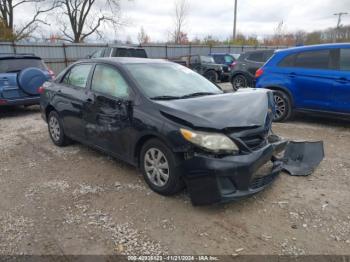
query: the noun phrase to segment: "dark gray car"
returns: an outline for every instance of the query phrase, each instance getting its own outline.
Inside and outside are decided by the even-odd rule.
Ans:
[[[257,50],[253,51],[249,51],[242,54],[239,58],[234,64],[232,71],[230,82],[231,82],[234,90],[238,90],[239,88],[252,87],[254,84],[254,79],[256,71],[266,63],[273,54],[275,50]]]

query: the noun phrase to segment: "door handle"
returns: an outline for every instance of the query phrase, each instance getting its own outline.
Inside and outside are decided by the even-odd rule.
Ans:
[[[336,81],[339,83],[341,83],[345,84],[349,82],[349,80],[345,78],[338,78]]]
[[[291,78],[295,78],[297,76],[296,73],[293,72],[289,74],[290,79]]]

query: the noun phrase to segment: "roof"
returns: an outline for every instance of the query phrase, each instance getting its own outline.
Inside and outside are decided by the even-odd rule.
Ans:
[[[313,50],[317,50],[331,48],[342,48],[347,47],[345,48],[350,48],[350,43],[334,43],[330,44],[325,44],[313,45],[294,47],[286,49],[277,50],[276,52],[281,53],[287,52],[287,53],[291,52]]]
[[[171,63],[170,61],[162,59],[154,59],[144,58],[124,57],[106,57],[104,58],[98,58],[85,60],[83,61],[90,62],[106,62],[120,64],[142,64],[161,63]]]
[[[239,53],[231,53],[225,52],[219,53],[220,52],[216,53],[211,53],[208,55],[239,55]]]
[[[22,54],[6,53],[0,53],[0,59],[15,59],[26,58],[41,59],[41,58],[33,54]]]

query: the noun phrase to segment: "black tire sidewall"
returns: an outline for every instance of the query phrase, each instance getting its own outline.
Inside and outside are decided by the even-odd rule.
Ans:
[[[162,195],[171,195],[175,194],[180,191],[183,187],[183,181],[181,175],[180,161],[179,157],[174,154],[168,147],[168,146],[158,139],[152,139],[147,141],[142,148],[140,155],[140,167],[145,180],[149,187],[154,191]],[[151,148],[155,148],[161,151],[165,156],[168,162],[169,168],[169,179],[163,187],[159,187],[153,184],[149,179],[146,173],[144,165],[145,153]]]
[[[48,120],[48,127],[49,135],[53,143],[58,146],[62,146],[66,145],[66,141],[64,133],[63,128],[62,122],[57,112],[56,111],[52,111],[49,113]],[[55,117],[58,121],[60,129],[60,133],[59,140],[56,141],[52,136],[51,132],[50,131],[50,121],[52,117]]]
[[[289,119],[290,119],[292,113],[291,102],[290,98],[289,97],[286,93],[282,91],[277,90],[273,92],[275,97],[276,95],[283,99],[286,105],[286,110],[282,117],[281,117],[278,119],[274,119],[274,122],[283,122],[288,120]]]
[[[241,75],[237,75],[232,78],[232,83],[233,89],[237,91],[239,88],[236,87],[234,83],[236,79],[240,78],[244,79],[245,85],[246,86],[241,86],[241,88],[245,88],[248,87],[249,83],[248,82],[247,76],[246,78],[245,76],[240,74]]]

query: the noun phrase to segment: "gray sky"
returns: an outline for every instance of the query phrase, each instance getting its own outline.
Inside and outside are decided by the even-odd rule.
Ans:
[[[250,35],[256,34],[259,37],[272,34],[278,23],[283,19],[285,26],[285,30],[290,31],[304,30],[309,31],[328,28],[336,25],[338,19],[333,14],[337,12],[341,12],[345,11],[350,13],[350,0],[264,0],[238,0],[238,31]],[[121,0],[123,16],[128,22],[127,26],[117,32],[117,39],[124,40],[129,36],[136,42],[138,33],[142,25],[153,41],[162,41],[167,40],[173,23],[174,0],[132,0],[134,1]],[[201,38],[210,35],[220,39],[225,39],[232,34],[233,14],[233,4],[234,0],[187,0],[189,7],[189,12],[188,19],[185,30],[188,34],[190,39],[197,37]],[[26,14],[31,11],[27,8],[18,10],[21,14],[21,19],[25,19]],[[114,31],[109,28],[103,29],[113,40]],[[343,24],[350,24],[350,15],[343,18]],[[51,27],[55,28],[53,22]]]

